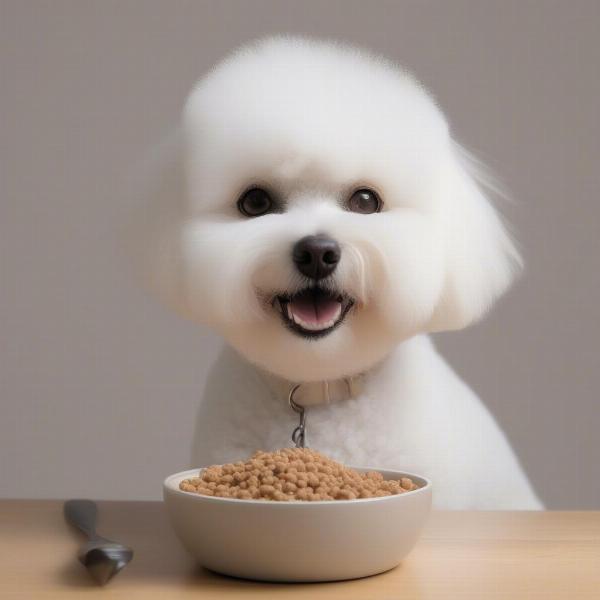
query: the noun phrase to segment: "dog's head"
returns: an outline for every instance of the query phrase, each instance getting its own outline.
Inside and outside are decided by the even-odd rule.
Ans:
[[[162,202],[170,204],[175,214],[171,225],[161,230],[151,277],[162,295],[189,317],[214,327],[249,360],[289,380],[312,381],[359,373],[383,358],[397,343],[418,333],[460,328],[477,319],[510,282],[519,257],[495,211],[475,181],[469,160],[450,136],[446,119],[416,80],[383,60],[350,48],[294,38],[274,38],[243,48],[219,65],[195,87],[184,110],[180,152],[162,188]]]

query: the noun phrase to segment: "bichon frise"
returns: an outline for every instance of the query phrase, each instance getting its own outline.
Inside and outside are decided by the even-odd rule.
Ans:
[[[452,138],[446,119],[427,92],[411,76],[380,57],[342,45],[292,37],[279,37],[259,41],[233,53],[199,82],[187,101],[180,131],[170,150],[155,194],[156,220],[147,215],[148,273],[153,288],[177,311],[218,331],[228,343],[210,374],[199,411],[193,449],[193,466],[239,460],[258,449],[271,450],[288,445],[298,417],[288,405],[288,392],[298,382],[296,403],[307,406],[307,444],[347,464],[404,470],[426,475],[435,482],[434,506],[449,509],[534,509],[542,506],[501,430],[483,404],[437,353],[427,333],[462,328],[479,318],[508,287],[521,259],[478,180],[473,162]]]

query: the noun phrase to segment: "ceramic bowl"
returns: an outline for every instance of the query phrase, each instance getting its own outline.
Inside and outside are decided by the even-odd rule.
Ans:
[[[430,511],[432,488],[430,481],[416,474],[387,470],[353,467],[362,472],[377,470],[387,479],[410,477],[420,488],[400,495],[376,498],[311,502],[291,501],[246,500],[212,497],[181,491],[178,486],[183,479],[198,476],[199,468],[167,476],[163,486],[164,498],[173,528],[186,549],[204,567],[223,574],[254,580],[297,582],[344,580],[362,577],[384,572],[398,565],[415,545]]]

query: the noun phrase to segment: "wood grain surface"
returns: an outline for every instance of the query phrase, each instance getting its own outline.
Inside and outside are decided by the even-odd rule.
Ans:
[[[97,587],[74,557],[81,538],[63,522],[61,501],[0,500],[0,598],[46,599],[95,598],[152,599],[305,598],[380,600],[475,599],[481,600],[512,599],[568,600],[600,598],[600,512],[434,512],[423,536],[412,553],[399,567],[381,575],[353,581],[317,584],[280,584],[252,582],[217,575],[194,565],[179,545],[169,527],[162,504],[157,502],[101,502],[99,530],[102,534],[134,547],[134,560],[104,588]]]

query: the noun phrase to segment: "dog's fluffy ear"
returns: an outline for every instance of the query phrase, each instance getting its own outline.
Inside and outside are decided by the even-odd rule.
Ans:
[[[445,240],[444,250],[446,265],[444,285],[429,328],[433,331],[460,329],[480,318],[499,296],[507,289],[522,266],[521,257],[503,222],[490,201],[488,194],[497,190],[487,177],[484,169],[472,156],[457,144],[453,143],[451,155],[443,173],[441,192],[443,196],[439,213],[440,229]]]
[[[185,182],[181,138],[178,130],[156,147],[152,155],[148,156],[136,174],[132,194],[137,201],[127,220],[123,235],[126,252],[133,262],[135,274],[142,286],[155,295],[169,307],[184,316],[187,314],[186,303],[182,233],[185,221]]]

